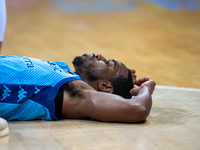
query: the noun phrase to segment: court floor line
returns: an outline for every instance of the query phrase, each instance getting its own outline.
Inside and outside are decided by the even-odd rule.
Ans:
[[[159,89],[166,89],[175,90],[188,91],[200,92],[200,89],[191,88],[179,87],[168,86],[156,85],[156,88]]]

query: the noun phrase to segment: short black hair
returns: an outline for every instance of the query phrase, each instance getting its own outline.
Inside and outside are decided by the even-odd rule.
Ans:
[[[133,88],[133,82],[131,73],[129,69],[128,70],[128,78],[127,78],[123,76],[119,76],[111,79],[110,81],[114,89],[113,95],[114,94],[116,94],[121,96],[127,99],[129,99],[133,96],[128,92]]]

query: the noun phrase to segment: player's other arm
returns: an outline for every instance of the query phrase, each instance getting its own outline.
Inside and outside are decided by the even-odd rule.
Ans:
[[[138,87],[137,92],[138,92],[136,96],[131,99],[125,99],[119,96],[112,94],[105,93],[92,90],[84,90],[85,99],[73,100],[69,100],[75,104],[71,104],[73,103],[66,105],[70,108],[66,109],[67,110],[66,117],[71,118],[87,118],[87,117],[96,119],[101,121],[114,122],[138,122],[145,121],[151,109],[152,104],[152,100],[151,96],[155,86],[155,82],[149,78],[148,77],[148,82],[146,78],[144,82],[143,80],[143,84]],[[131,92],[134,90],[130,91]]]

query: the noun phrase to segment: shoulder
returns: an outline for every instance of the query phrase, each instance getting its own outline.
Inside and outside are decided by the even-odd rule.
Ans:
[[[63,117],[70,118],[86,118],[86,117],[82,111],[84,103],[88,100],[90,96],[88,93],[88,91],[95,91],[93,88],[83,81],[79,80],[73,80],[75,81],[68,82],[68,83],[64,85],[64,91],[63,102],[62,113]]]
[[[78,98],[82,99],[84,96],[84,91],[86,90],[90,90],[95,91],[93,88],[83,81],[81,80],[73,80],[75,81],[68,82],[68,83],[64,85],[65,93],[71,97],[72,98]]]

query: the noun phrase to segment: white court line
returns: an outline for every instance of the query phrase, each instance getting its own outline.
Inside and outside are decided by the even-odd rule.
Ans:
[[[200,89],[190,88],[179,87],[167,86],[156,85],[156,88],[159,89],[165,89],[176,90],[189,91],[200,92]]]

